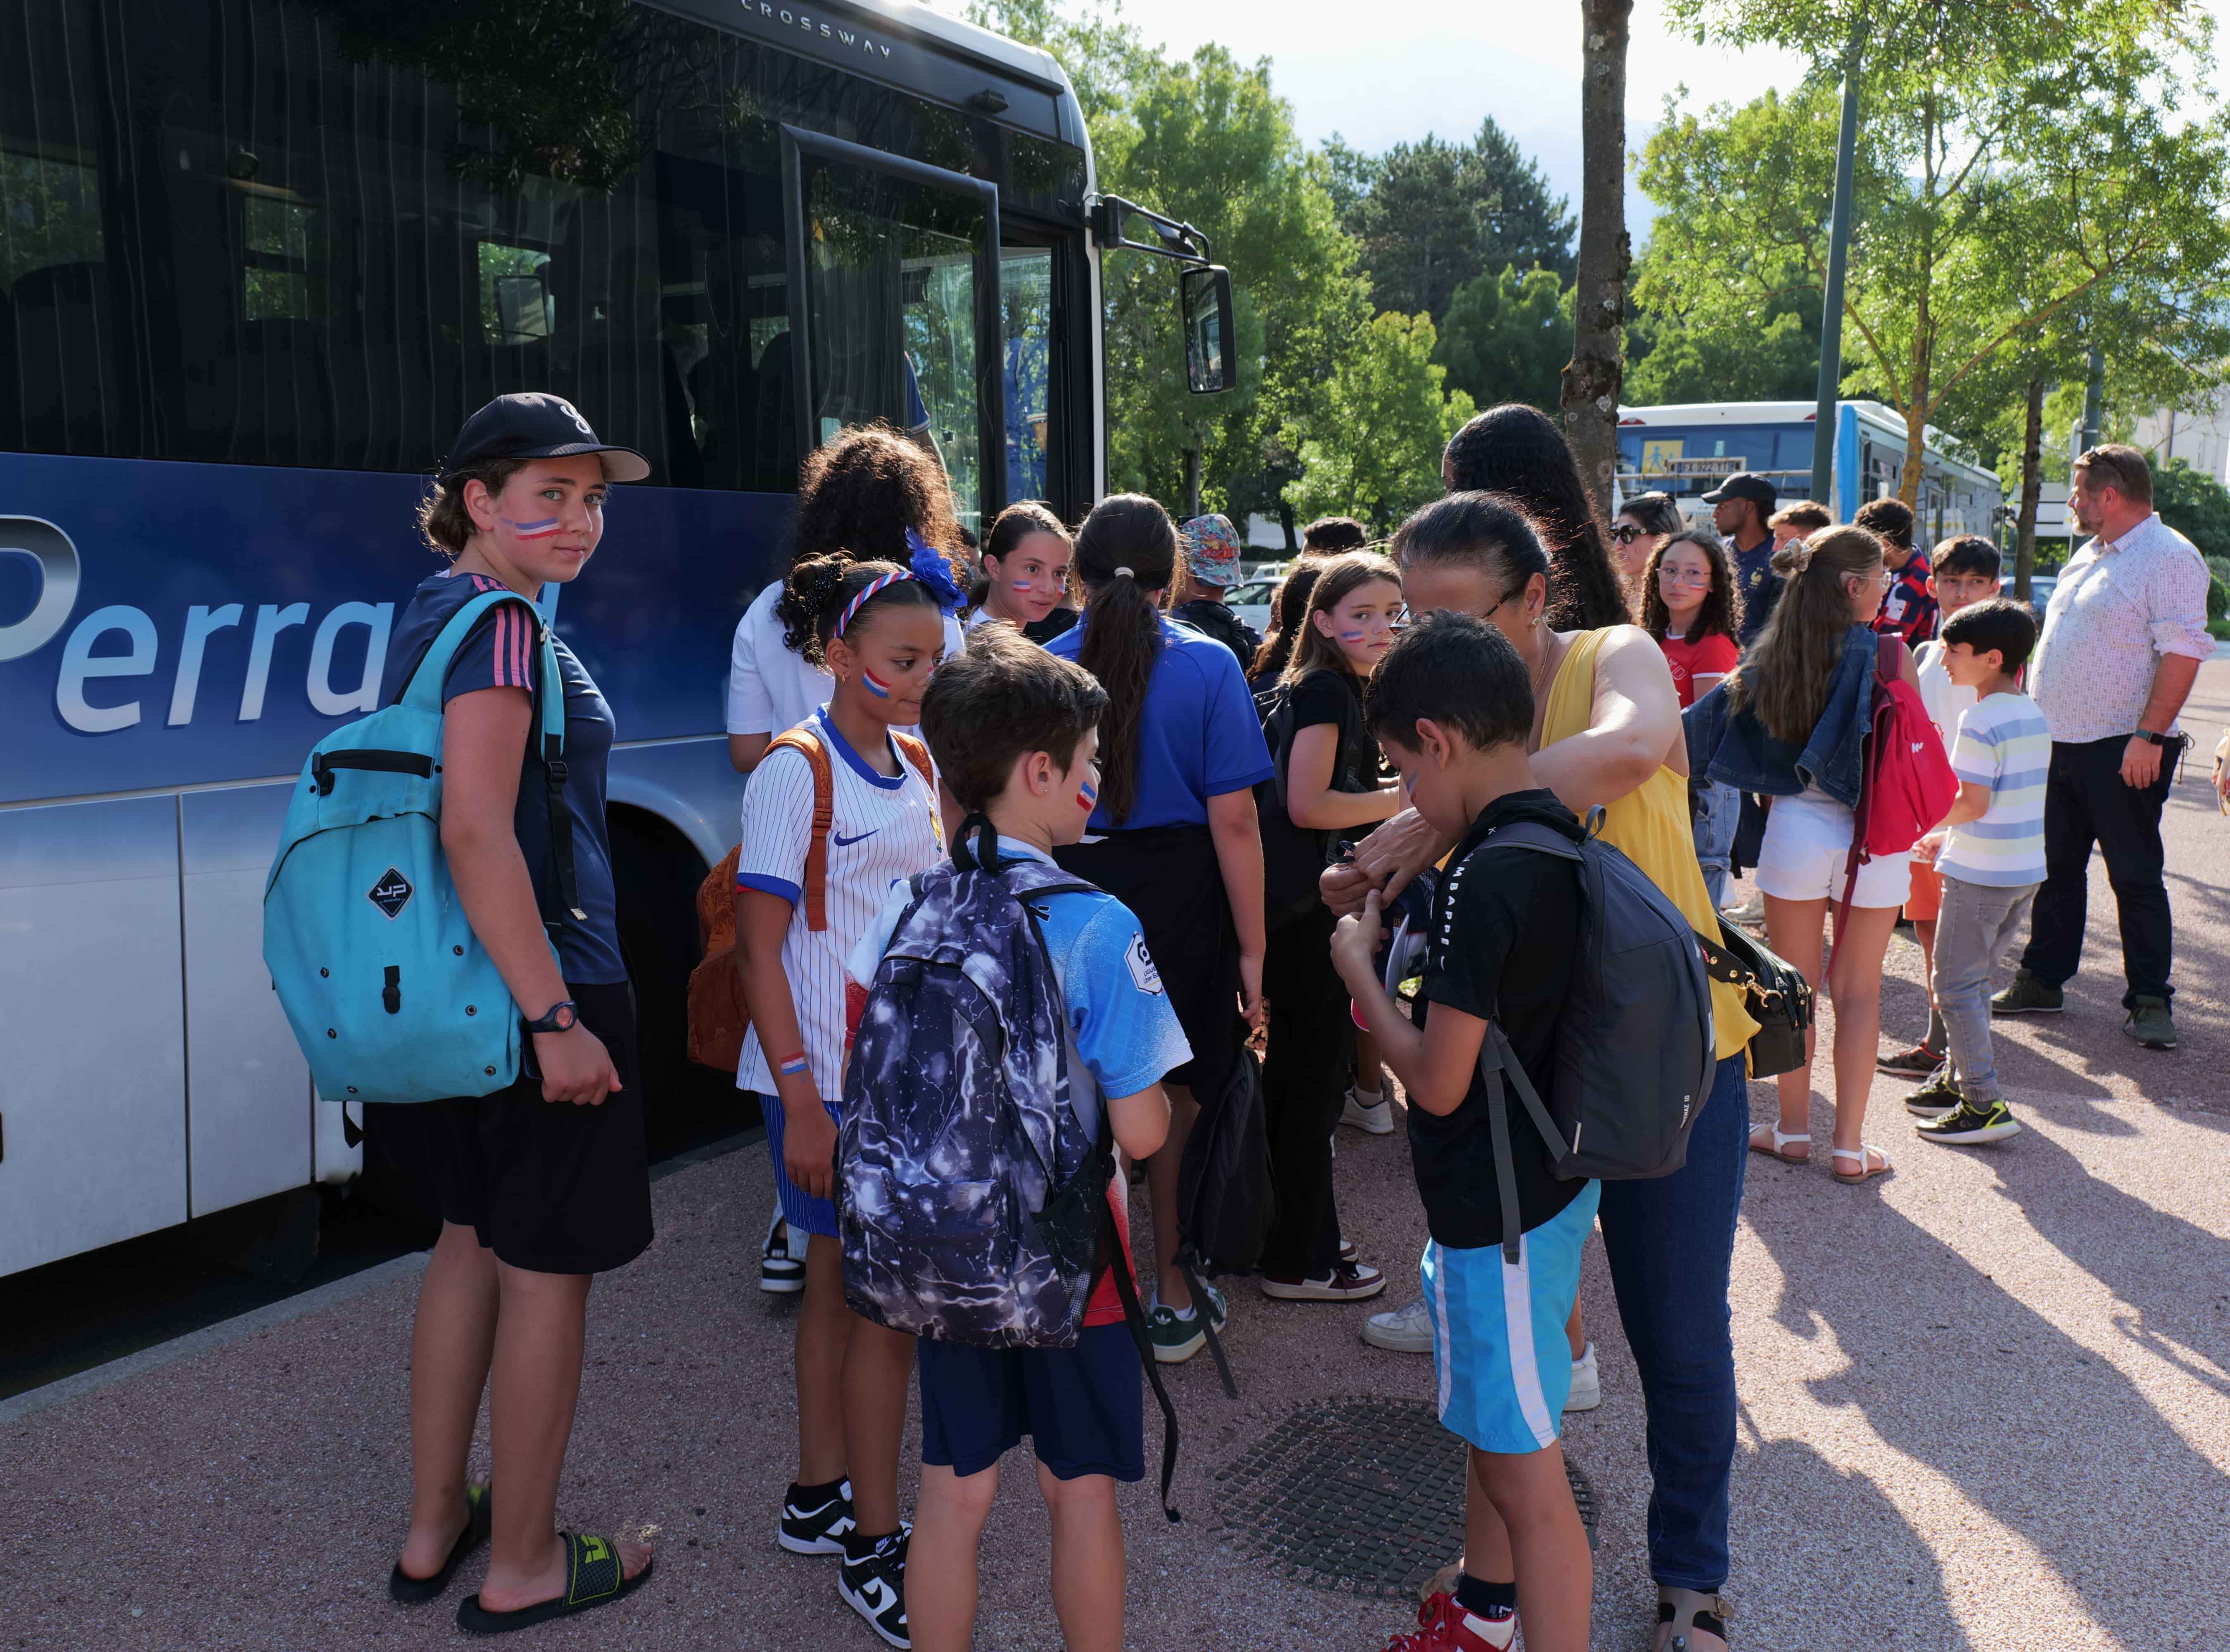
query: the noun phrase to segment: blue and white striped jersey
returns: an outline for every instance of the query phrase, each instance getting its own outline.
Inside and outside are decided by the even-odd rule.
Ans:
[[[848,955],[873,922],[893,885],[931,867],[944,854],[936,796],[912,766],[893,749],[899,773],[887,777],[873,768],[834,727],[824,705],[798,725],[831,754],[833,815],[828,836],[825,931],[810,930],[802,893],[814,810],[813,768],[804,755],[786,749],[771,751],[749,777],[744,798],[737,885],[777,894],[794,905],[782,956],[813,1079],[825,1102],[841,1102]],[[755,1027],[746,1033],[738,1077],[738,1087],[770,1096],[777,1088]]]

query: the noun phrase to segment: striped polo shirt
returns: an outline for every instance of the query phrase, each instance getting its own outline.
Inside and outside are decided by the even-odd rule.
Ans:
[[[1990,694],[1960,716],[1952,764],[1962,783],[1988,787],[1991,795],[1988,812],[1975,821],[1950,829],[1936,863],[1939,873],[1970,884],[1995,887],[2016,887],[2041,882],[2045,876],[2044,816],[2052,739],[2042,713],[2027,694],[2013,691]]]
[[[781,955],[812,1077],[824,1102],[840,1102],[843,1073],[847,956],[876,918],[893,885],[928,869],[943,857],[936,799],[915,768],[893,749],[898,774],[884,775],[860,756],[834,726],[824,705],[797,726],[819,740],[832,759],[833,804],[826,876],[826,930],[811,931],[802,891],[814,808],[813,769],[802,752],[776,749],[751,772],[744,797],[737,885],[778,895],[794,906]],[[771,1096],[777,1088],[754,1026],[746,1035],[738,1076],[738,1088]]]

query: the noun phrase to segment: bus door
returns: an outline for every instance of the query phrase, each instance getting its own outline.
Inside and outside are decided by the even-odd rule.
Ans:
[[[782,130],[784,196],[790,219],[790,358],[796,366],[793,411],[802,453],[851,426],[878,421],[904,430],[938,454],[951,480],[959,521],[980,536],[1006,499],[1009,466],[1000,459],[1008,451],[997,189],[987,182],[786,125]]]

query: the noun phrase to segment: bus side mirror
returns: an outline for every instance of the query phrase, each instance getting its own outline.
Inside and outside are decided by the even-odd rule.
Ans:
[[[1179,278],[1189,390],[1195,395],[1214,395],[1236,387],[1231,282],[1228,269],[1221,266],[1193,265],[1183,268]]]

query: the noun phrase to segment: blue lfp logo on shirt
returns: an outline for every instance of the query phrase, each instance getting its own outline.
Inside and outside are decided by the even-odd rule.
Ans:
[[[1125,961],[1135,985],[1139,991],[1160,997],[1163,992],[1161,979],[1141,933],[1135,933],[1125,954]]]

